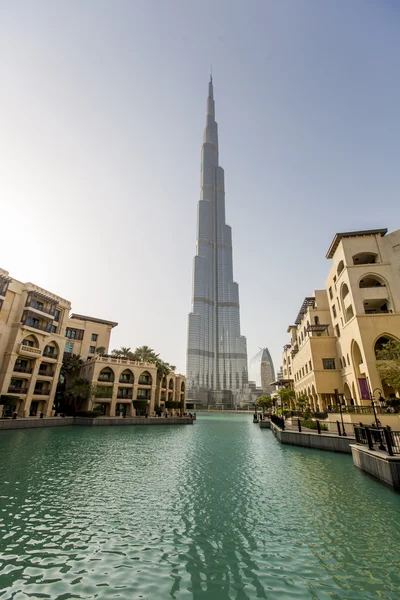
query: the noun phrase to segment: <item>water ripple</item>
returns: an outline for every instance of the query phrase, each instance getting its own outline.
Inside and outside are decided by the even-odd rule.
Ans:
[[[334,599],[398,599],[400,586],[400,496],[354,468],[351,457],[279,445],[271,433],[252,424],[251,417],[231,415],[201,416],[193,427],[171,426],[152,428],[68,428],[49,430],[1,432],[0,449],[3,459],[0,470],[0,600],[24,600],[29,598],[72,599],[144,599],[244,600],[258,598],[271,600]]]

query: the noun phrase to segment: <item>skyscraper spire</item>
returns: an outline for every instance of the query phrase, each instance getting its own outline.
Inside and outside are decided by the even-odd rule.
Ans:
[[[235,404],[234,398],[247,383],[247,359],[246,340],[240,333],[240,315],[238,285],[233,279],[232,249],[231,228],[225,223],[225,197],[224,170],[219,166],[218,143],[218,128],[215,118],[215,107],[213,91],[213,81],[211,72],[208,91],[206,124],[201,152],[201,183],[200,200],[198,204],[197,251],[194,259],[192,311],[189,315],[187,361],[188,397],[197,402]]]

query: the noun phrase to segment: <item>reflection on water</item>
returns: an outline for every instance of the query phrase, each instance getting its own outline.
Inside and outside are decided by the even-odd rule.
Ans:
[[[271,433],[252,424],[252,416],[204,415],[192,426],[168,426],[133,428],[71,428],[5,432],[0,434],[0,566],[0,598],[103,599],[249,599],[398,599],[400,595],[400,496],[354,468],[351,457],[279,445]]]

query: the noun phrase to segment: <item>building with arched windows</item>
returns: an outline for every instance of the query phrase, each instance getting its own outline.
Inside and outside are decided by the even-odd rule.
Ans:
[[[400,396],[400,389],[391,387],[382,379],[377,360],[377,353],[388,340],[400,340],[400,229],[389,234],[386,229],[336,233],[326,256],[332,263],[326,282],[326,290],[318,290],[311,296],[304,299],[294,324],[289,326],[290,343],[284,347],[283,358],[284,375],[290,378],[297,396],[306,395],[313,410],[323,410],[336,403],[335,389],[346,405],[370,405],[371,399],[379,397],[380,389],[384,397]]]
[[[0,415],[16,413],[22,418],[37,415],[52,416],[55,396],[64,356],[79,355],[84,362],[79,375],[91,382],[93,393],[79,408],[83,410],[98,408],[104,415],[113,416],[120,414],[132,415],[144,413],[151,415],[156,411],[168,412],[185,409],[186,379],[183,375],[171,373],[158,382],[155,364],[139,363],[107,354],[111,332],[118,323],[70,312],[71,306],[69,301],[31,283],[23,283],[10,277],[7,271],[0,269]]]

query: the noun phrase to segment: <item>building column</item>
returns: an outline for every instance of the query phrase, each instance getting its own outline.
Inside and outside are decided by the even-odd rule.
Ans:
[[[47,402],[47,405],[45,411],[44,410],[46,418],[47,417],[51,416],[51,412],[52,412],[58,381],[61,365],[61,364],[56,363],[55,368],[53,379],[50,390],[49,399]]]
[[[152,385],[151,388],[151,395],[150,404],[148,407],[148,414],[150,415],[154,412],[155,406],[155,401],[156,385]]]
[[[24,417],[29,417],[31,403],[33,398],[33,394],[36,382],[40,364],[40,360],[38,358],[34,360],[34,365],[25,400],[23,407],[23,410],[20,409]]]
[[[110,416],[114,417],[115,415],[117,399],[118,387],[118,383],[114,382],[113,387],[111,402],[109,409],[109,416]]]

